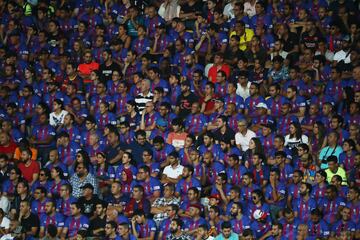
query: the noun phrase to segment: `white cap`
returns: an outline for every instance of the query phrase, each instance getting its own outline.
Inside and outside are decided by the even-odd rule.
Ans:
[[[259,108],[263,108],[268,109],[267,105],[265,103],[261,102],[259,103],[254,107]]]

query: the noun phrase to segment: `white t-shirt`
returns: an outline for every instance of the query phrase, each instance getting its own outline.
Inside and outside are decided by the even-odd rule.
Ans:
[[[244,101],[247,97],[251,96],[250,95],[250,91],[249,93],[251,83],[252,82],[248,81],[247,85],[244,89],[240,84],[241,83],[237,83],[237,87],[236,94],[242,97]]]
[[[1,196],[0,199],[0,208],[7,214],[9,212],[10,206],[10,202],[6,196]]]
[[[54,112],[50,113],[49,118],[49,122],[51,126],[55,127],[61,124],[63,124],[64,120],[64,118],[68,113],[68,112],[64,110],[63,109],[59,115],[54,114],[56,113]]]
[[[246,151],[249,147],[249,140],[250,142],[251,138],[256,137],[256,133],[251,130],[247,129],[247,131],[245,135],[241,134],[243,133],[237,132],[235,135],[235,141],[236,145],[240,145],[242,151]]]
[[[306,135],[302,135],[301,138],[302,139],[290,138],[290,134],[289,134],[285,136],[285,143],[284,145],[290,149],[291,149],[298,146],[301,142],[302,143],[308,144],[308,137]]]
[[[4,216],[0,225],[1,228],[9,229],[10,221],[7,217]]]
[[[177,165],[174,169],[171,165],[165,167],[163,171],[163,175],[164,174],[168,177],[175,179],[177,179],[181,174],[182,176],[183,168],[184,168],[181,164]]]
[[[350,55],[351,57],[351,54],[347,52],[343,51],[345,50],[341,50],[337,52],[336,52],[333,58],[333,61],[337,61],[338,62],[342,60],[344,60],[344,64],[345,62],[346,64],[351,62]]]

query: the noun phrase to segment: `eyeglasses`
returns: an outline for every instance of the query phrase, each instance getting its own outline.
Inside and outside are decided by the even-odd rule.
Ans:
[[[45,175],[44,173],[42,173],[38,175],[42,176],[46,176]]]

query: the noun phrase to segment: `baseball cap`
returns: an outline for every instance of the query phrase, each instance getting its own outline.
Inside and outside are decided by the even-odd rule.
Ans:
[[[88,183],[85,184],[85,185],[80,188],[82,189],[86,189],[87,188],[93,190],[94,190],[94,188],[92,184]]]
[[[350,41],[350,36],[348,35],[344,35],[342,39],[344,41]]]
[[[200,204],[191,204],[190,207],[197,208],[200,212],[202,209],[202,208]]]
[[[221,198],[219,194],[212,194],[209,198],[209,199],[214,198],[218,200],[221,200]]]
[[[257,108],[263,108],[268,109],[267,105],[265,103],[261,102],[257,104],[256,107]]]

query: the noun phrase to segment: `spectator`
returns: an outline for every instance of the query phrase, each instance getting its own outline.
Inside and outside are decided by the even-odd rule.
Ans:
[[[226,221],[221,224],[221,232],[220,234],[216,236],[215,240],[228,239],[234,240],[239,238],[239,237],[236,233],[232,232],[231,222]]]
[[[65,221],[64,227],[62,231],[61,238],[68,238],[66,237],[72,238],[76,236],[82,230],[87,230],[89,227],[89,221],[87,217],[81,214],[81,205],[77,202],[75,202],[71,204],[71,216],[67,218],[66,223]]]
[[[78,199],[81,195],[81,188],[87,186],[85,187],[90,187],[90,184],[94,190],[94,193],[97,194],[98,192],[98,186],[96,178],[90,173],[89,172],[89,167],[87,164],[83,163],[78,163],[76,164],[75,165],[75,173],[70,179],[70,183],[72,187],[72,195]]]

